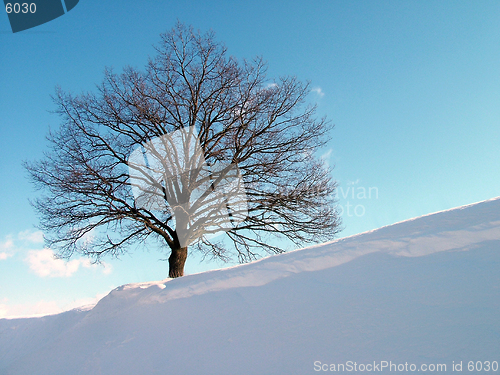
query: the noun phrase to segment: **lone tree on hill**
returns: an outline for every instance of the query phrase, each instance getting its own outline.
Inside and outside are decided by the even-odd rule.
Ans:
[[[228,260],[236,255],[241,263],[254,259],[262,252],[279,253],[285,250],[269,240],[270,236],[286,237],[298,246],[332,239],[339,230],[339,219],[335,204],[335,183],[331,177],[331,172],[313,152],[326,143],[332,126],[326,118],[315,118],[315,107],[304,103],[310,88],[293,77],[283,77],[272,82],[266,78],[266,65],[260,58],[241,62],[227,55],[226,49],[211,32],[203,34],[179,23],[172,31],[161,35],[156,57],[150,59],[144,72],[128,67],[120,75],[106,69],[103,82],[95,93],[73,95],[58,89],[54,98],[62,121],[58,130],[49,133],[50,150],[42,160],[25,164],[32,182],[45,193],[32,203],[40,216],[40,228],[45,231],[47,245],[56,249],[61,257],[69,258],[77,251],[98,261],[105,254],[119,256],[133,244],[142,243],[151,236],[159,239],[170,248],[169,277],[182,277],[189,245],[212,257]],[[209,234],[224,230],[225,241],[214,239]],[[158,157],[151,167],[151,155]]]

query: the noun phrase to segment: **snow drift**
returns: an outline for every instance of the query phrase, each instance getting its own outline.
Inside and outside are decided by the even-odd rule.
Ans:
[[[339,370],[338,364],[378,364],[383,363],[425,365],[445,364],[448,373],[461,362],[465,373],[468,361],[500,362],[500,198],[490,200],[413,219],[358,235],[268,258],[245,265],[156,282],[126,285],[112,291],[91,310],[76,310],[40,318],[0,320],[0,374],[121,374],[305,374],[334,369]]]

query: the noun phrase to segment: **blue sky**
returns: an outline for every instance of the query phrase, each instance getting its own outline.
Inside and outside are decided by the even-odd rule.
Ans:
[[[500,2],[496,1],[251,1],[112,1],[82,0],[71,12],[46,24],[15,34],[11,32],[6,12],[0,14],[0,173],[1,177],[0,212],[0,316],[52,312],[90,302],[117,286],[127,283],[162,279],[167,276],[166,254],[156,250],[133,252],[119,260],[105,259],[106,266],[92,266],[77,256],[70,264],[52,261],[50,250],[44,249],[36,230],[37,218],[28,201],[37,195],[27,180],[21,161],[40,158],[47,146],[45,136],[49,128],[58,128],[58,117],[49,112],[55,108],[50,98],[56,85],[76,93],[91,90],[102,81],[104,67],[144,66],[160,34],[173,27],[177,19],[204,31],[212,28],[231,54],[239,58],[262,55],[269,65],[269,76],[292,75],[311,82],[311,100],[318,103],[318,114],[327,116],[337,125],[327,148],[317,151],[335,168],[333,174],[339,185],[339,200],[345,229],[339,237],[351,235],[421,215],[500,196]],[[186,264],[186,274],[224,266],[216,263],[201,263],[199,258],[191,257]]]

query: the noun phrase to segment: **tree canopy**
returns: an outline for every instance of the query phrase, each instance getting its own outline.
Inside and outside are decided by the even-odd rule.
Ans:
[[[32,202],[40,217],[40,227],[45,233],[47,244],[57,250],[62,257],[70,257],[77,251],[98,260],[105,254],[118,255],[128,250],[131,245],[153,237],[161,240],[170,251],[170,277],[182,276],[188,246],[210,256],[226,260],[235,257],[241,262],[252,260],[264,252],[277,254],[285,249],[270,237],[286,237],[298,246],[332,239],[339,230],[340,221],[336,210],[335,185],[331,171],[315,153],[327,142],[333,125],[325,118],[317,118],[315,106],[307,104],[306,97],[310,91],[309,85],[293,77],[268,78],[263,58],[240,61],[228,54],[224,45],[217,41],[213,32],[202,33],[179,23],[170,31],[162,35],[155,56],[151,58],[143,71],[127,66],[120,75],[106,68],[103,81],[94,92],[76,95],[57,89],[54,98],[61,121],[60,127],[48,135],[50,149],[42,160],[25,163],[31,179],[44,194]],[[160,138],[167,150],[166,138],[173,134],[182,135],[183,142],[195,142],[200,152],[197,157],[212,169],[192,168],[188,181],[195,182],[198,189],[209,181],[240,178],[244,201],[244,217],[223,228],[225,240],[208,236],[210,227],[206,225],[187,243],[179,238],[180,219],[172,202],[184,194],[183,204],[193,208],[199,197],[192,198],[195,190],[180,176],[150,182],[156,193],[155,201],[163,204],[140,204],[134,195],[134,182],[130,157],[138,148],[153,144]],[[189,216],[186,225],[196,228]],[[144,180],[152,177],[143,173]]]

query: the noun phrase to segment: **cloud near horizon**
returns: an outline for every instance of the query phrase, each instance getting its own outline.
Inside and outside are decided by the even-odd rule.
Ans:
[[[26,231],[19,232],[17,236],[9,235],[5,237],[5,241],[0,244],[0,261],[5,260],[11,257],[16,253],[23,249],[23,246],[18,244],[19,241],[24,242],[24,246],[26,243],[33,244],[38,244],[43,243],[43,231],[34,231],[30,229],[24,230]],[[16,239],[14,243],[14,238]]]
[[[25,259],[34,273],[41,277],[69,277],[79,270],[80,266],[86,268],[98,267],[97,265],[92,263],[87,259],[81,258],[68,261],[57,258],[53,250],[45,247],[43,250],[30,250],[26,259]],[[103,263],[104,268],[103,273],[108,275],[112,271],[111,266]]]
[[[11,238],[7,238],[7,240],[0,244],[0,260],[4,260],[12,256],[13,256],[13,252],[14,244],[12,239]]]
[[[17,253],[23,253],[28,255],[24,259],[34,273],[41,277],[70,277],[82,267],[87,268],[99,267],[99,265],[91,263],[88,259],[82,258],[76,259],[69,261],[65,261],[56,257],[54,251],[48,248],[36,249],[37,245],[43,244],[44,240],[42,231],[35,231],[28,229],[17,234],[17,236],[10,235],[6,236],[4,242],[0,242],[0,262],[14,256]],[[100,265],[104,274],[110,274],[112,271],[112,266],[103,262]],[[85,240],[91,240],[90,234]]]
[[[13,255],[5,252],[0,252],[0,260],[4,260],[12,256]]]
[[[27,241],[33,243],[42,243],[44,242],[43,233],[42,231],[33,231],[29,229],[18,233],[18,238],[23,241]]]
[[[99,293],[93,297],[81,298],[71,302],[65,301],[49,301],[43,300],[33,303],[11,304],[9,302],[6,298],[0,301],[0,319],[5,318],[25,318],[57,314],[77,308],[88,308],[95,305],[98,301],[104,297],[108,293]]]

